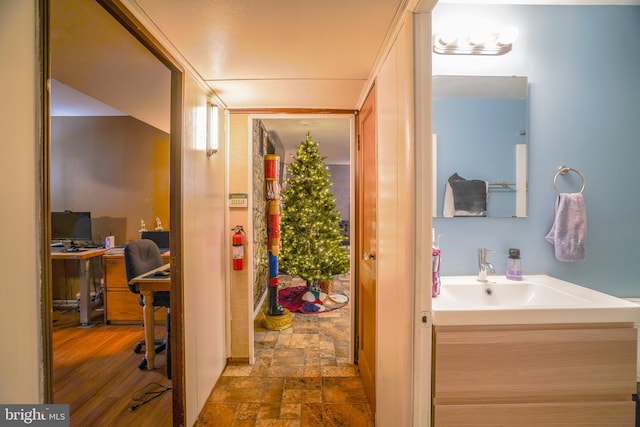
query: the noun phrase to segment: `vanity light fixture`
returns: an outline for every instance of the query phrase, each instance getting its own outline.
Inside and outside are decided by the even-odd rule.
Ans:
[[[218,125],[219,115],[219,110],[217,105],[207,103],[207,142],[206,151],[207,157],[211,157],[213,154],[217,153],[219,144],[219,129]]]
[[[441,54],[485,55],[502,55],[512,50],[512,45],[518,35],[518,31],[515,27],[509,26],[498,32],[490,31],[473,31],[468,33],[458,34],[454,34],[450,32],[445,32],[437,33],[433,35],[432,49],[434,53]]]

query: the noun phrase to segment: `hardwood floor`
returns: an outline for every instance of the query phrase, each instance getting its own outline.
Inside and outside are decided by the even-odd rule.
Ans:
[[[152,371],[140,371],[137,366],[143,356],[133,353],[134,344],[143,339],[143,326],[114,326],[102,324],[102,316],[92,318],[96,326],[89,328],[78,328],[79,316],[76,311],[64,312],[55,311],[54,316],[53,343],[53,357],[54,403],[70,404],[70,425],[79,427],[94,426],[172,426],[171,390],[132,411],[131,407],[142,402],[133,399],[142,397],[145,401],[154,395],[143,392],[155,393],[172,384],[165,376],[165,356],[164,352],[156,356],[156,368]],[[157,325],[155,329],[158,339],[165,335],[165,327]]]
[[[327,427],[332,426],[373,427],[374,419],[356,366],[349,364],[350,314],[351,302],[339,310],[315,315],[294,314],[294,326],[282,331],[266,331],[259,317],[255,323],[255,340],[257,360],[255,364],[229,363],[199,415],[196,426],[250,426]],[[156,357],[157,370],[141,371],[136,367],[142,356],[133,353],[132,348],[143,336],[143,326],[104,326],[100,317],[95,328],[78,328],[79,318],[77,312],[66,315],[54,312],[54,403],[70,403],[71,427],[100,426],[172,426],[171,391],[132,411],[128,409],[137,402],[132,399],[146,385],[151,392],[171,383],[164,375],[165,353]],[[339,276],[336,286],[351,297],[350,275]],[[157,337],[164,337],[164,327],[155,326]]]

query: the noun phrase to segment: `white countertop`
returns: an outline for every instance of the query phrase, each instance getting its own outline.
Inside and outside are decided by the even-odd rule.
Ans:
[[[494,325],[517,324],[586,323],[640,322],[640,305],[585,287],[545,275],[526,275],[521,282],[509,280],[504,276],[490,276],[487,283],[477,282],[477,276],[442,276],[440,295],[432,299],[433,325]]]

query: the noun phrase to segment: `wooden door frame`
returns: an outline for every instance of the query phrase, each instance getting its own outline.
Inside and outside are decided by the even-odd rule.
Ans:
[[[361,336],[360,331],[360,304],[362,296],[360,294],[360,280],[361,274],[360,261],[360,255],[363,250],[364,226],[362,219],[364,208],[363,161],[363,137],[362,128],[364,119],[362,113],[368,101],[372,98],[372,112],[375,128],[377,133],[376,88],[375,79],[368,90],[357,116],[357,143],[355,167],[356,171],[355,190],[356,207],[355,212],[356,223],[355,230],[355,248],[353,252],[354,266],[352,274],[352,293],[354,297],[354,319],[353,338],[354,342],[353,355],[355,364],[360,365],[359,353]],[[368,396],[370,406],[375,413],[377,406],[376,398],[377,394],[376,377],[377,371],[376,367],[378,354],[376,341],[374,345],[374,365],[371,367],[373,371],[373,396]],[[376,157],[375,161],[376,199],[376,213],[377,211],[377,135],[374,133],[373,148]],[[377,304],[373,308],[375,317],[374,324],[374,336],[377,341],[377,330],[376,325],[378,313]],[[376,279],[374,289],[377,298],[377,265],[373,266]],[[377,235],[376,237],[376,253],[377,251]]]
[[[170,260],[173,269],[171,288],[171,314],[170,318],[172,361],[172,398],[173,426],[184,426],[185,404],[183,306],[182,212],[182,150],[184,69],[173,57],[119,0],[96,0],[121,26],[131,34],[171,72],[170,143],[170,231],[171,235]],[[44,382],[43,398],[45,403],[53,403],[53,354],[51,309],[52,305],[52,277],[49,239],[51,226],[50,221],[50,92],[49,83],[51,79],[50,62],[50,0],[38,0],[39,30],[39,51],[40,77],[39,88],[41,97],[40,112],[39,156],[40,170],[40,248],[41,280],[42,357]]]
[[[352,248],[350,252],[350,274],[352,298],[351,305],[355,305],[357,297],[354,291],[355,263],[357,261],[355,257],[355,227],[357,220],[355,213],[355,209],[357,205],[357,185],[356,172],[357,168],[358,110],[332,109],[292,108],[273,108],[269,109],[231,109],[230,113],[247,114],[251,121],[265,119],[330,119],[343,118],[349,120],[352,128],[349,137],[350,149],[350,202],[351,206],[349,218],[350,224],[350,240]],[[355,363],[355,354],[357,350],[355,343],[357,334],[355,330],[356,326],[355,310],[351,310],[350,322],[351,326],[351,334],[349,342],[349,363]],[[255,341],[252,330],[249,331],[250,355],[251,360],[255,352]],[[282,160],[279,164],[283,165],[286,161]],[[253,304],[251,297],[248,303]],[[251,134],[252,124],[249,133]]]

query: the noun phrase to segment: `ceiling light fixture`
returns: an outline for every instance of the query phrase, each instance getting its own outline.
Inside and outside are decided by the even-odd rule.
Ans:
[[[515,27],[509,26],[498,32],[489,31],[487,32],[474,31],[464,34],[459,34],[455,35],[450,32],[443,32],[434,34],[433,38],[432,49],[434,53],[441,54],[483,55],[502,55],[512,50],[512,45],[518,36],[518,31]]]

